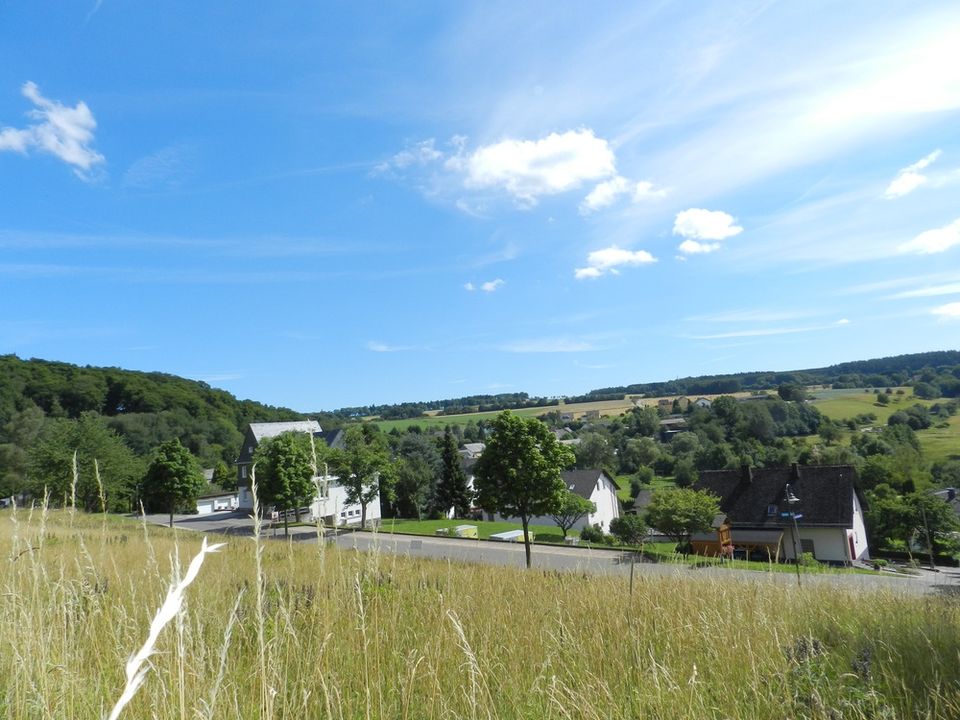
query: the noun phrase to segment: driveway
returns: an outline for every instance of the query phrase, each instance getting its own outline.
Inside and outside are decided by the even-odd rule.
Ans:
[[[327,540],[342,549],[384,552],[419,557],[514,567],[524,567],[524,548],[522,544],[424,536],[397,535],[364,531],[328,532],[324,533]],[[884,590],[912,595],[939,594],[960,596],[960,568],[943,568],[940,572],[922,571],[915,575],[843,573],[802,574],[803,584],[836,586],[857,590]],[[631,566],[631,553],[618,550],[600,550],[535,544],[532,550],[532,565],[541,570],[629,575]],[[709,566],[698,568],[688,564],[642,562],[633,564],[636,577],[665,576],[720,579],[772,584],[795,584],[797,579],[794,573],[735,570]],[[221,512],[208,515],[174,515],[176,528],[205,532],[253,536],[253,523],[248,514],[237,512]],[[290,527],[290,539],[300,542],[317,541],[316,527]],[[266,522],[262,531],[264,537],[284,539],[283,525]],[[148,523],[168,525],[169,515],[146,515]]]

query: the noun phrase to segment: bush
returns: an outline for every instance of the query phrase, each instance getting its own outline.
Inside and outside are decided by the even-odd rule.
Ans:
[[[819,561],[816,560],[814,554],[809,552],[804,552],[801,556],[799,564],[804,567],[813,567],[819,565]]]
[[[607,536],[598,524],[590,526],[586,526],[581,530],[580,535],[581,541],[600,544],[608,544]]]
[[[611,534],[619,540],[622,544],[629,545],[638,545],[642,543],[646,535],[647,527],[642,517],[635,515],[626,515],[613,519],[610,524]]]

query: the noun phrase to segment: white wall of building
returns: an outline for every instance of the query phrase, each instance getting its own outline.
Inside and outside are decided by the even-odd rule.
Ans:
[[[359,524],[361,520],[361,508],[359,503],[347,503],[347,490],[337,483],[336,478],[330,478],[326,484],[326,497],[314,497],[309,504],[312,521],[318,518],[336,525],[352,525]],[[253,511],[253,495],[248,487],[240,487],[238,495],[238,510]],[[382,518],[379,497],[377,497],[367,505],[367,522],[378,521]],[[325,484],[323,479],[319,479],[320,488],[324,488]]]

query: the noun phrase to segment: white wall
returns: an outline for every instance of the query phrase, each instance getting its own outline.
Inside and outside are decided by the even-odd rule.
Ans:
[[[318,517],[325,520],[331,519],[334,525],[358,525],[361,520],[361,507],[359,503],[347,503],[347,490],[337,483],[335,478],[329,478],[326,498],[315,498],[311,506],[311,513],[314,519]],[[367,522],[378,521],[382,518],[379,497],[377,497],[367,505]]]
[[[347,495],[346,489],[339,485],[335,477],[330,477],[327,483],[327,498],[314,497],[310,504],[311,515],[314,520],[319,517],[325,520],[331,517],[335,525],[350,525],[359,524],[361,519],[361,509],[359,503],[348,504],[346,499]],[[252,494],[248,488],[239,488],[238,510],[253,510]],[[381,513],[379,495],[367,505],[367,522],[378,521],[382,518]],[[321,488],[325,484],[320,480]]]
[[[597,506],[597,511],[587,517],[587,521],[590,525],[599,524],[605,533],[609,533],[611,520],[620,516],[620,504],[616,494],[616,487],[604,477],[599,488],[595,487],[590,499]]]
[[[854,541],[855,559],[862,560],[867,560],[870,558],[863,512],[862,506],[855,492],[854,495],[854,518],[852,531],[847,531],[852,533]]]
[[[848,562],[850,553],[847,544],[847,531],[843,528],[811,528],[799,527],[799,540],[811,540],[814,544],[814,554],[816,559],[820,561],[829,561]],[[794,560],[796,556],[795,549],[796,545],[792,526],[785,529],[783,543],[785,558],[789,560]]]

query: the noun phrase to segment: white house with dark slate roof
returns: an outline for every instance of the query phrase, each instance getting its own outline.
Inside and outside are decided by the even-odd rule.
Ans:
[[[812,553],[817,560],[845,564],[870,559],[863,514],[866,504],[861,492],[855,467],[843,465],[794,465],[789,467],[750,468],[701,472],[694,489],[710,491],[719,498],[721,511],[725,514],[734,549],[745,547],[769,550],[770,555],[789,560],[795,558],[797,551]],[[798,536],[794,536],[794,514]]]
[[[617,487],[611,478],[602,470],[573,470],[561,472],[561,476],[568,490],[594,503],[597,510],[581,519],[573,528],[579,530],[589,525],[598,525],[608,534],[610,530],[610,522],[621,515],[619,500],[616,495]],[[554,518],[548,516],[531,517],[530,524],[550,525],[555,524]],[[511,518],[496,516],[497,520],[520,523],[519,518]]]
[[[260,423],[251,423],[246,431],[243,446],[236,462],[238,476],[238,509],[242,511],[253,511],[253,498],[250,487],[250,476],[254,453],[260,442],[267,438],[276,437],[286,432],[311,433],[317,442],[333,448],[343,447],[343,431],[337,430],[324,432],[316,420]],[[321,488],[321,495],[313,497],[309,505],[311,519],[319,518],[327,525],[348,525],[359,524],[361,517],[361,508],[359,503],[348,503],[346,489],[341,486],[335,476],[317,476],[313,481]],[[380,502],[378,497],[367,505],[367,521],[377,526],[381,518]]]

